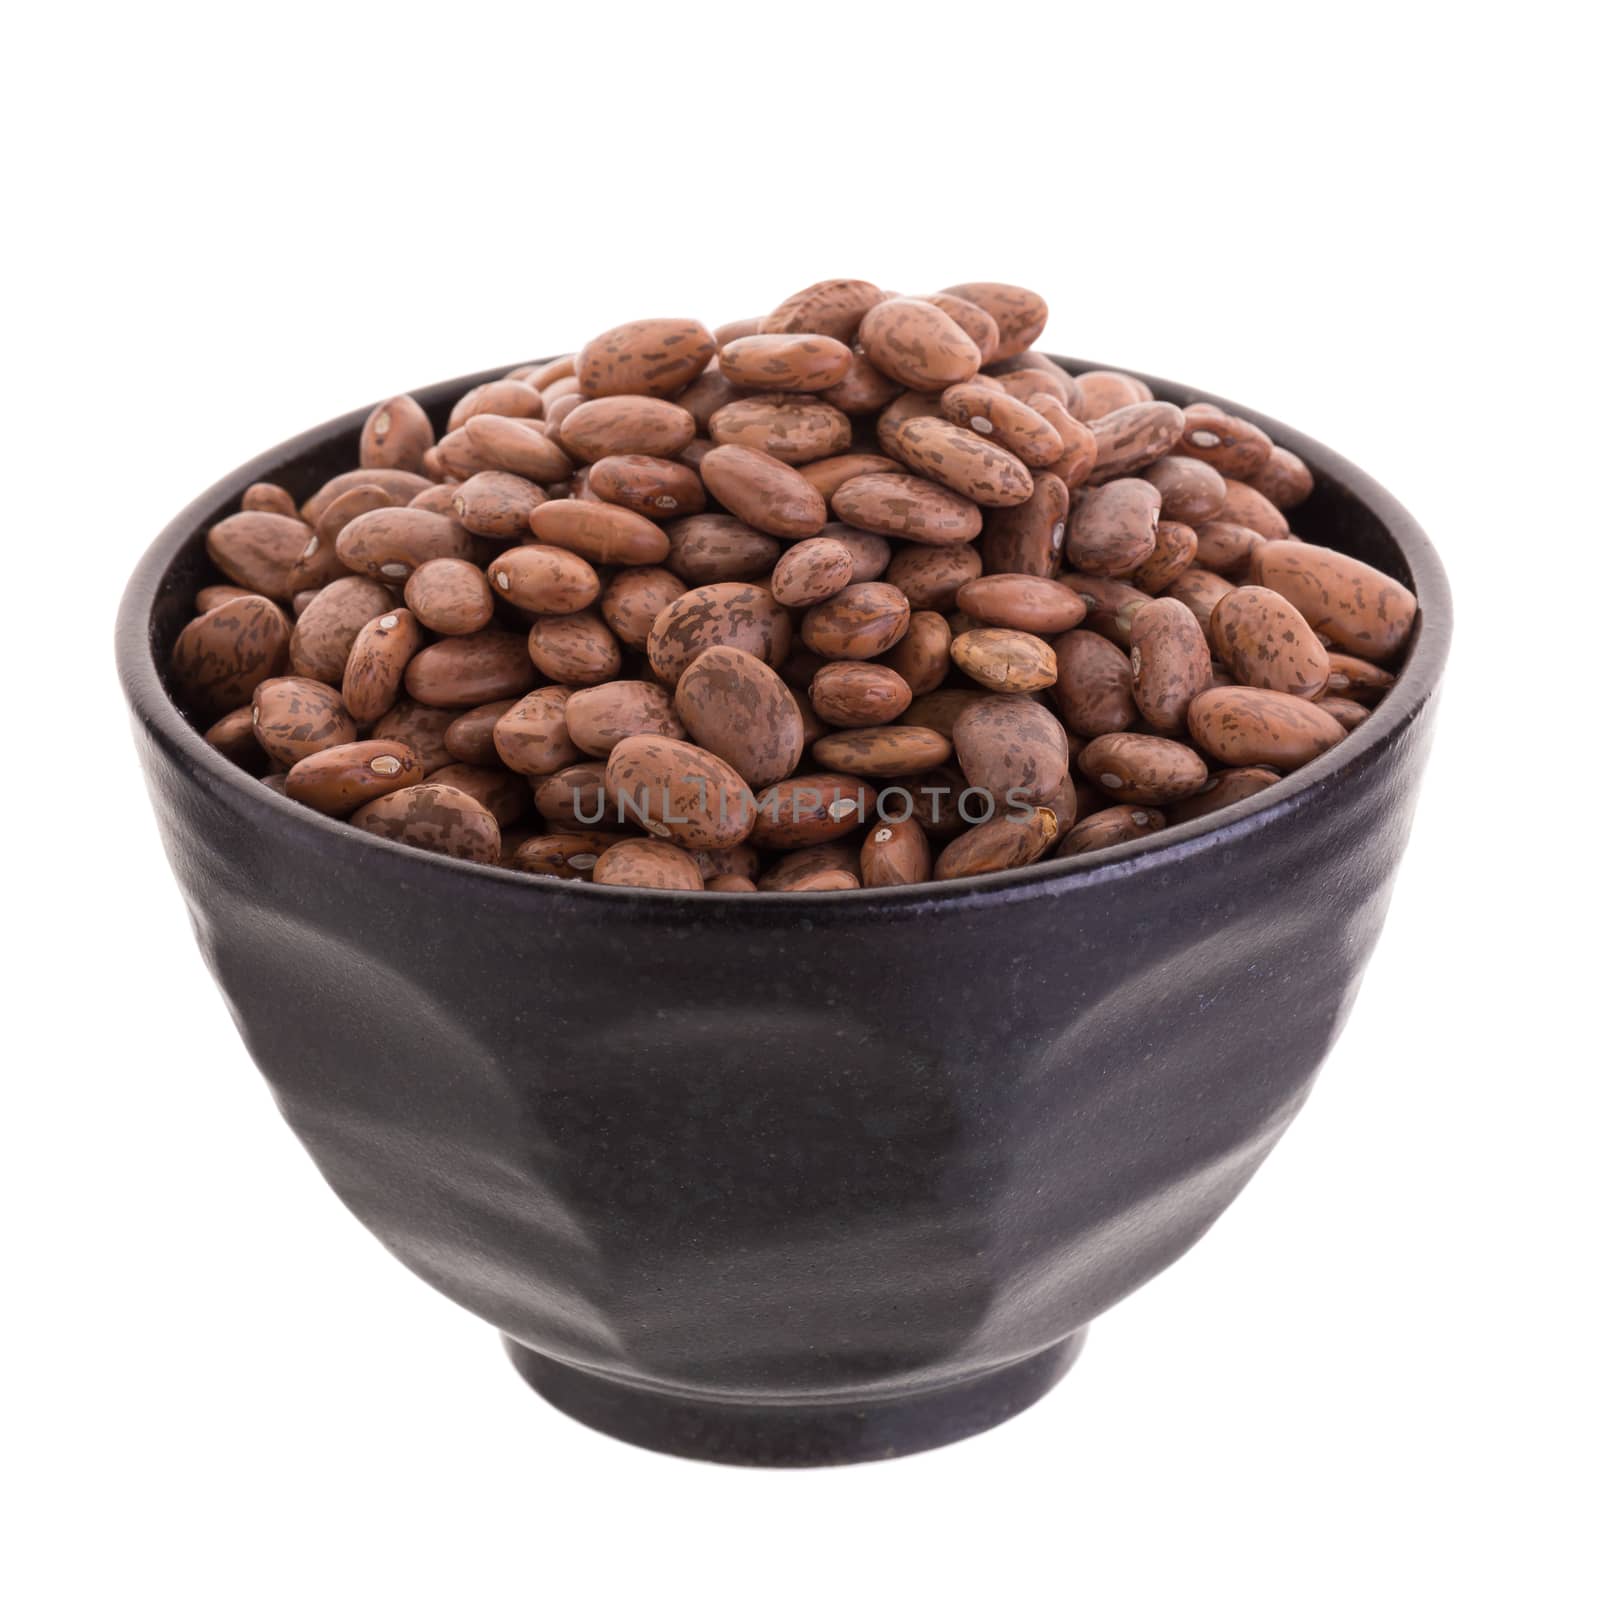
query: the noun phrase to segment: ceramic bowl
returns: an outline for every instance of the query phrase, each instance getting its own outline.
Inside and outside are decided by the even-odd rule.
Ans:
[[[202,952],[282,1110],[343,1202],[413,1271],[501,1331],[524,1378],[561,1409],[624,1440],[688,1456],[752,1464],[822,1464],[886,1457],[939,1445],[994,1425],[1040,1397],[1071,1364],[1093,1319],[1186,1252],[1236,1196],[1297,1112],[1346,1017],[1381,927],[1426,757],[1450,627],[1449,590],[1433,548],[1390,494],[1321,444],[1228,401],[1303,458],[1318,478],[1295,528],[1403,578],[1420,597],[1420,617],[1395,689],[1335,751],[1225,814],[1087,857],[938,885],[814,895],[686,895],[589,886],[460,863],[379,840],[281,798],[213,752],[168,697],[163,664],[208,571],[202,533],[263,477],[303,494],[356,460],[357,412],[269,450],[207,490],[162,532],[132,575],[118,623],[118,661],[152,801]],[[482,373],[420,392],[436,422]],[[1181,403],[1216,397],[1152,378],[1155,395]]]

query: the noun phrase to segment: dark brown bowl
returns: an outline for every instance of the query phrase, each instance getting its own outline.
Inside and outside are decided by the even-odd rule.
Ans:
[[[1337,749],[1226,813],[1090,856],[944,884],[808,896],[681,894],[566,883],[426,855],[351,829],[274,795],[209,748],[167,694],[164,663],[208,571],[202,534],[263,477],[302,495],[354,461],[361,411],[323,425],[253,460],[200,496],[159,536],[132,576],[117,625],[119,667],[161,832],[207,959],[280,1106],[343,1201],[415,1272],[501,1330],[528,1381],[563,1409],[623,1439],[682,1454],[746,1463],[811,1464],[885,1457],[947,1442],[999,1422],[1042,1394],[1071,1363],[1091,1319],[1176,1259],[1217,1219],[1289,1123],[1346,1016],[1380,928],[1409,826],[1448,645],[1451,601],[1437,556],[1417,525],[1381,487],[1321,444],[1226,400],[1303,458],[1318,480],[1295,528],[1403,579],[1420,598],[1419,620],[1394,690]],[[419,392],[436,421],[483,372]],[[1155,395],[1182,404],[1215,396],[1153,378]]]

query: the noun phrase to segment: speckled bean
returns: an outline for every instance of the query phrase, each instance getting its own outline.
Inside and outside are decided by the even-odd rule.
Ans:
[[[1267,689],[1231,686],[1208,689],[1191,702],[1188,717],[1189,732],[1197,744],[1216,761],[1229,766],[1269,766],[1284,771],[1296,769],[1332,748],[1345,736],[1339,722],[1315,705],[1294,696]]]
[[[424,781],[420,763],[409,746],[389,740],[364,740],[342,743],[305,756],[291,767],[284,782],[287,797],[330,816],[345,817],[367,802]]]
[[[460,860],[489,864],[498,863],[501,853],[500,829],[493,816],[480,802],[458,789],[432,783],[422,783],[366,803],[349,818],[356,827],[392,841]]]

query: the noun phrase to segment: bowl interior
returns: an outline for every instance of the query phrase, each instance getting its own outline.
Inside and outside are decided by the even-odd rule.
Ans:
[[[999,889],[1023,881],[1095,872],[1145,854],[1165,852],[1189,839],[1240,824],[1292,802],[1310,787],[1336,780],[1338,772],[1377,748],[1417,712],[1437,685],[1448,648],[1451,614],[1448,585],[1436,552],[1415,521],[1389,493],[1349,461],[1290,427],[1223,397],[1157,377],[1141,374],[1157,398],[1183,405],[1204,400],[1256,423],[1275,441],[1299,455],[1314,472],[1316,490],[1292,515],[1295,531],[1304,539],[1343,551],[1406,583],[1419,598],[1419,615],[1394,687],[1366,721],[1328,754],[1224,813],[1168,828],[1146,839],[1087,855],[944,884],[806,895],[807,902],[971,893],[976,885]],[[373,848],[404,848],[345,828],[271,793],[210,749],[164,691],[161,706],[148,705],[152,679],[166,690],[166,664],[178,633],[192,616],[196,589],[219,579],[204,550],[204,533],[214,521],[237,508],[239,494],[251,483],[263,479],[282,485],[301,502],[330,477],[357,465],[357,440],[365,408],[317,427],[264,453],[203,493],[173,521],[147,553],[128,589],[119,623],[119,659],[130,698],[141,711],[167,725],[177,721],[194,760],[226,769],[265,806],[290,808],[312,826],[335,827]],[[510,369],[496,368],[413,391],[439,432],[461,393]],[[571,890],[559,881],[439,858],[451,870],[511,876],[532,888]],[[582,892],[660,898],[665,892],[585,885]],[[1111,363],[1053,356],[1070,373],[1105,367]],[[718,897],[756,901],[786,897]]]

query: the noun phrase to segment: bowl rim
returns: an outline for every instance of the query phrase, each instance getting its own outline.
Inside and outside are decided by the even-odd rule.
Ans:
[[[428,878],[441,872],[458,885],[511,888],[522,894],[568,896],[632,906],[640,912],[670,908],[803,919],[807,907],[870,917],[884,912],[959,906],[974,899],[1001,901],[1099,886],[1134,872],[1162,869],[1213,850],[1227,849],[1310,804],[1322,804],[1384,753],[1439,689],[1453,624],[1451,596],[1441,559],[1418,523],[1392,495],[1365,472],[1316,440],[1263,413],[1194,387],[1107,363],[1051,354],[1047,357],[1070,373],[1110,369],[1144,380],[1157,397],[1182,405],[1205,401],[1253,423],[1373,515],[1401,552],[1418,601],[1418,617],[1394,686],[1367,718],[1331,750],[1255,795],[1216,812],[1098,852],[942,882],[817,892],[802,895],[649,889],[566,880],[421,851],[355,828],[277,794],[211,747],[169,694],[154,649],[152,614],[168,573],[190,541],[234,505],[248,484],[267,478],[365,420],[371,404],[325,421],[259,454],[212,484],[171,520],[142,555],[125,588],[115,627],[117,670],[131,712],[192,780],[207,779],[213,792],[263,824],[303,831],[306,846],[386,851],[392,861]],[[427,409],[448,405],[468,389],[530,363],[512,363],[408,391]]]

